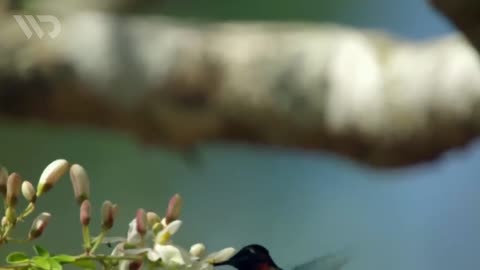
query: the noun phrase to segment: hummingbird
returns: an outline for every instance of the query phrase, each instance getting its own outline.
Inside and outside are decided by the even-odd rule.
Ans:
[[[261,245],[257,244],[252,244],[244,247],[228,260],[223,262],[214,264],[216,266],[228,265],[240,270],[283,270],[273,260],[268,249]],[[291,270],[340,270],[349,260],[345,257],[340,257],[334,254],[326,254],[328,255],[321,256],[302,264],[293,267]]]

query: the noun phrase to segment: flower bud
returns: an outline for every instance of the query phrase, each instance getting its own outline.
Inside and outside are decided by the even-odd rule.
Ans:
[[[4,197],[6,196],[7,184],[8,174],[9,176],[7,169],[1,166],[0,167],[0,192]]]
[[[161,219],[156,213],[152,212],[147,212],[146,215],[147,221],[149,228],[151,228],[155,225],[153,224],[160,223],[161,221]]]
[[[139,234],[143,237],[146,233],[147,229],[147,224],[146,215],[144,209],[138,209],[136,213],[136,229]]]
[[[29,202],[34,203],[36,200],[36,192],[34,187],[31,182],[27,181],[23,181],[21,188],[22,193],[25,199]]]
[[[183,201],[180,195],[179,194],[175,194],[170,200],[168,206],[166,215],[165,220],[166,224],[168,224],[173,221],[178,219],[179,218],[182,205]]]
[[[117,205],[113,204],[109,201],[105,201],[102,206],[101,215],[102,213],[102,228],[105,230],[111,229],[113,227],[115,216],[116,218],[117,210]]]
[[[70,167],[70,176],[74,192],[75,200],[76,198],[77,203],[81,204],[84,200],[89,199],[90,193],[90,187],[89,178],[87,174],[85,169],[81,166],[77,164],[75,164]]]
[[[197,243],[197,244],[192,245],[190,249],[190,254],[195,257],[198,258],[203,257],[205,254],[206,249],[205,245],[201,243]]]
[[[224,262],[228,260],[235,254],[235,250],[233,247],[229,247],[213,253],[208,256],[206,260],[207,262],[212,264],[216,264]]]
[[[7,206],[10,207],[15,207],[19,195],[21,190],[22,181],[20,175],[16,173],[11,173],[13,174],[10,174],[7,180],[6,200],[5,201]]]
[[[84,200],[81,205],[80,208],[80,223],[84,226],[88,226],[90,222],[91,214],[91,209],[90,211],[91,205],[89,200]]]
[[[69,165],[67,161],[63,159],[59,159],[50,163],[44,170],[41,175],[37,188],[37,197],[50,190],[60,179],[64,175],[67,170]]]
[[[52,214],[48,213],[44,212],[45,213],[42,213],[33,221],[32,226],[29,232],[28,239],[31,240],[35,239],[41,236],[43,232],[47,226],[50,220]]]

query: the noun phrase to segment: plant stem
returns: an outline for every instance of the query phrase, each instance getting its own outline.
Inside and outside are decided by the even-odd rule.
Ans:
[[[85,254],[76,257],[76,261],[79,260],[91,259],[96,261],[111,260],[139,260],[143,259],[143,256],[139,255],[125,255],[121,256],[101,255],[83,255]]]
[[[31,202],[30,202],[23,212],[17,217],[17,221],[23,221],[25,217],[26,217],[32,213],[35,209],[35,204]]]
[[[90,236],[89,229],[88,225],[83,225],[82,228],[83,239],[84,243],[84,247],[86,254],[90,254],[91,246]]]
[[[6,228],[0,238],[0,245],[5,243],[9,234],[11,233],[9,232],[13,229],[13,225],[12,224],[8,224],[6,227]]]
[[[83,260],[91,260],[99,262],[104,266],[104,269],[112,269],[112,266],[108,263],[104,263],[108,260],[129,260],[133,261],[138,260],[143,260],[143,256],[139,255],[127,255],[121,256],[99,255],[94,255],[94,256],[82,254],[75,257],[75,262],[77,262]],[[29,263],[21,263],[23,264],[8,265],[4,266],[0,266],[0,270],[22,269],[26,269],[32,265]]]
[[[6,237],[7,241],[12,242],[19,244],[21,244],[29,242],[29,240],[27,239],[19,239],[11,238],[7,237],[7,239]]]
[[[29,263],[23,263],[19,264],[3,266],[0,267],[0,270],[4,270],[19,269],[29,269],[27,268],[31,266],[31,264]]]
[[[90,253],[93,254],[102,242],[105,236],[106,232],[105,230],[102,230],[98,237],[95,240],[93,247],[91,249]]]

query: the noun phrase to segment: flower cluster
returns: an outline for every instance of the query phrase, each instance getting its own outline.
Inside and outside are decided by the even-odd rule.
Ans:
[[[18,240],[11,237],[12,230],[14,229],[18,222],[22,222],[25,218],[34,212],[36,204],[38,198],[41,197],[51,189],[68,169],[69,165],[66,160],[60,159],[54,161],[47,166],[42,173],[36,187],[28,180],[23,180],[19,173],[14,172],[9,174],[6,168],[0,166],[0,193],[3,195],[5,212],[1,220],[0,233],[0,244],[4,244],[12,240]],[[45,212],[38,215],[34,220],[25,240],[33,240],[41,236],[49,222],[51,217],[50,213]],[[18,199],[21,193],[28,204],[22,212],[18,213]]]
[[[146,212],[142,209],[137,210],[136,217],[130,222],[127,237],[123,239],[116,237],[111,240],[116,241],[120,241],[112,252],[112,256],[135,255],[143,254],[147,261],[150,268],[160,267],[166,269],[177,269],[212,270],[213,264],[225,261],[234,255],[235,251],[233,248],[226,248],[208,255],[205,254],[206,249],[204,244],[200,243],[194,244],[189,251],[179,246],[174,244],[171,238],[179,229],[182,225],[182,221],[178,219],[182,200],[180,196],[176,193],[169,202],[165,218],[161,218],[154,212]],[[123,261],[119,269],[138,269],[142,266],[143,262],[140,260],[136,261]],[[104,240],[109,241],[109,239]]]
[[[90,182],[86,171],[81,165],[75,164],[71,166],[66,160],[60,159],[54,161],[46,167],[41,176],[36,188],[28,181],[22,179],[18,173],[9,174],[5,168],[0,167],[0,191],[4,197],[5,207],[5,214],[1,220],[0,233],[0,245],[15,239],[10,236],[12,230],[18,222],[23,220],[34,211],[37,199],[47,193],[69,169],[75,200],[79,207],[79,216],[83,237],[83,254],[72,256],[64,254],[53,256],[43,248],[36,246],[34,248],[38,256],[30,258],[25,253],[15,252],[7,256],[8,268],[29,269],[62,269],[63,264],[73,264],[85,269],[96,269],[96,263],[100,263],[104,269],[140,269],[146,265],[148,269],[203,270],[212,270],[214,264],[226,261],[233,256],[236,251],[232,248],[228,248],[206,255],[206,249],[204,244],[200,243],[195,244],[188,250],[173,243],[172,236],[178,231],[182,224],[179,218],[182,205],[182,197],[176,193],[169,201],[165,216],[162,218],[154,212],[147,212],[143,209],[138,209],[134,219],[130,222],[127,237],[106,237],[113,225],[117,215],[118,209],[117,205],[109,201],[102,203],[100,231],[97,236],[92,236],[90,232],[91,211],[90,192]],[[34,220],[26,238],[20,241],[31,241],[41,236],[50,221],[51,215],[45,211]],[[117,243],[111,254],[107,255],[97,254],[97,250],[101,244],[111,244]],[[21,192],[29,204],[21,213],[17,214],[17,200]]]

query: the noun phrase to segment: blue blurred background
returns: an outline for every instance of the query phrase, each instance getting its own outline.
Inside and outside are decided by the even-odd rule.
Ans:
[[[103,200],[108,199],[120,204],[120,215],[114,232],[123,235],[137,208],[141,207],[162,213],[170,196],[176,192],[181,193],[185,200],[183,215],[184,226],[175,239],[186,246],[202,240],[212,250],[232,245],[238,248],[249,243],[260,243],[268,246],[277,263],[286,268],[309,260],[320,255],[348,247],[352,255],[351,261],[344,269],[351,270],[387,269],[392,270],[419,269],[474,269],[480,267],[476,252],[480,241],[480,185],[476,172],[480,159],[480,146],[473,145],[464,151],[452,152],[436,162],[402,170],[380,171],[367,168],[327,153],[312,154],[255,148],[241,145],[210,145],[200,147],[200,163],[190,163],[177,153],[138,146],[132,138],[117,134],[85,129],[65,129],[34,124],[16,124],[9,122],[0,122],[1,162],[11,170],[18,171],[26,178],[36,182],[43,168],[52,160],[62,157],[85,166],[90,174],[94,203],[98,210],[92,223],[98,223],[99,208]],[[330,1],[298,0],[190,1],[168,1],[162,8],[165,13],[174,16],[212,20],[299,20],[317,22],[327,21],[387,31],[402,37],[418,40],[437,36],[453,31],[448,23],[421,0],[352,0]],[[69,179],[65,176],[62,182],[40,201],[40,208],[50,210],[54,217],[41,243],[54,251],[71,252],[80,251],[81,240],[77,208],[73,200]],[[147,8],[151,13],[157,9]]]

